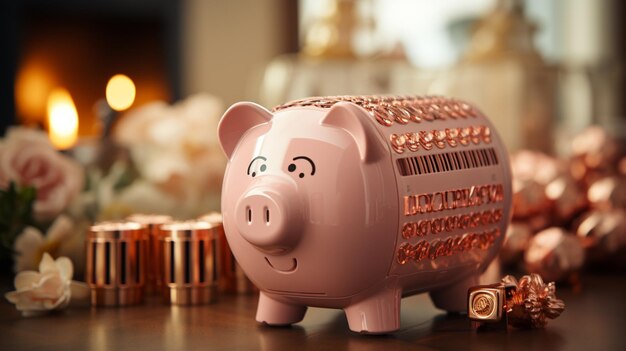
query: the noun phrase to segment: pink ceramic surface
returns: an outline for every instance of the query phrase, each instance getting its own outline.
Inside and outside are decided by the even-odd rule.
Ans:
[[[511,184],[509,165],[505,148],[490,123],[481,113],[458,101],[439,98],[330,97],[296,102],[271,112],[253,103],[245,102],[234,104],[221,119],[218,132],[222,148],[230,160],[225,174],[222,197],[223,221],[227,239],[237,260],[248,276],[261,290],[256,320],[272,325],[287,325],[303,320],[307,306],[344,308],[351,331],[383,334],[398,329],[401,296],[429,291],[436,306],[449,311],[465,311],[467,290],[494,257],[501,245],[510,216]],[[433,106],[450,109],[450,114],[427,115]],[[393,102],[405,107],[396,110],[390,107]]]

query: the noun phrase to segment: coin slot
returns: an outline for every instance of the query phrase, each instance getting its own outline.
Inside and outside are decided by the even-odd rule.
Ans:
[[[111,262],[111,257],[110,259],[111,249],[110,247],[111,243],[106,241],[105,246],[105,284],[109,285],[111,281],[111,276],[110,278],[111,270],[111,266],[110,268]]]
[[[189,241],[185,241],[184,244],[184,280],[187,285],[191,282],[191,242]]]
[[[169,261],[170,268],[170,283],[174,283],[176,274],[175,273],[175,244],[174,242],[170,242],[170,258],[169,256],[170,262]]]
[[[135,242],[136,262],[135,269],[136,267],[135,276],[135,281],[136,283],[140,283],[142,278],[141,276],[142,262],[142,255],[143,257],[141,250],[141,243],[139,240]]]
[[[127,270],[127,243],[125,242],[121,242],[120,245],[120,282],[121,286],[126,284]]]
[[[93,242],[92,245],[92,257],[91,255],[92,266],[91,264],[92,269],[91,273],[92,275],[92,279],[91,281],[95,283],[97,274],[96,275],[97,268],[96,270],[97,264],[97,257],[98,249],[97,251],[98,246],[98,242]]]
[[[199,265],[199,282],[204,284],[205,280],[205,241],[201,239],[198,243],[198,247]]]

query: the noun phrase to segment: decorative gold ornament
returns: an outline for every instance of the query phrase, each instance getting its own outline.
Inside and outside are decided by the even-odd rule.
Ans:
[[[386,95],[354,96],[349,95],[345,96],[313,97],[293,101],[273,107],[274,112],[294,107],[306,107],[329,108],[340,102],[351,102],[367,110],[378,123],[385,126],[390,126],[395,123],[406,124],[410,122],[419,123],[426,121],[432,122],[437,120],[474,118],[479,115],[479,111],[468,103],[453,99],[436,96],[396,96]],[[468,138],[477,137],[490,137],[490,131],[481,128],[478,135],[470,134]],[[424,140],[430,143],[435,136],[430,131],[429,136],[424,136]],[[471,134],[475,129],[464,131]]]
[[[555,297],[556,287],[554,282],[545,284],[540,275],[536,274],[524,275],[519,281],[515,277],[508,275],[503,278],[500,283],[489,285],[471,287],[468,293],[468,316],[472,321],[479,322],[478,326],[494,323],[498,323],[504,327],[508,325],[519,328],[542,328],[546,326],[548,319],[555,319],[564,311],[565,305],[563,301]]]
[[[536,274],[524,275],[518,282],[514,276],[510,275],[505,276],[502,280],[502,284],[516,286],[515,291],[507,306],[507,313],[509,320],[509,324],[516,327],[525,328],[543,328],[547,323],[547,319],[555,319],[564,311],[565,305],[563,301],[555,297],[556,287],[554,282],[545,284],[540,275]]]

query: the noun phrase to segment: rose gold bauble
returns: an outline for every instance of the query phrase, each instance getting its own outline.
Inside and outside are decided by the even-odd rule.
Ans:
[[[546,186],[545,191],[546,197],[551,201],[554,214],[561,223],[569,221],[577,214],[578,214],[587,207],[587,200],[585,192],[577,183],[574,179],[566,175],[562,175],[553,180]]]
[[[591,184],[587,192],[587,197],[592,208],[596,209],[605,210],[620,208],[626,209],[626,177],[620,176],[612,176],[600,179]]]
[[[575,272],[581,268],[584,262],[584,250],[579,240],[572,234],[559,227],[551,227],[536,234],[531,240],[528,249],[525,254],[524,258],[527,271],[531,273],[538,273],[547,280],[561,281],[569,277],[571,273]]]
[[[544,213],[549,210],[551,203],[545,193],[545,187],[559,175],[559,168],[556,160],[542,153],[532,151],[524,150],[511,155],[511,163],[513,178],[513,217],[517,219],[528,218],[540,213]]]
[[[586,250],[588,260],[594,263],[615,262],[622,264],[626,262],[624,256],[626,253],[626,211],[621,209],[613,209],[615,210],[601,211],[597,210],[587,214],[576,228],[576,234],[581,240]]]

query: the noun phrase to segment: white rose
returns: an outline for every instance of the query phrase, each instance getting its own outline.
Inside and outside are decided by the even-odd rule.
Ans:
[[[159,102],[145,105],[130,112],[121,118],[114,132],[115,141],[129,148],[132,159],[142,179],[147,181],[161,195],[173,200],[179,210],[188,216],[195,216],[197,211],[205,211],[205,203],[218,197],[226,162],[217,140],[217,126],[224,107],[217,98],[199,93],[173,105],[168,105]]]
[[[17,309],[25,316],[37,315],[50,310],[58,310],[64,308],[69,304],[72,297],[76,299],[86,299],[89,294],[89,289],[87,285],[83,283],[72,281],[73,271],[73,266],[71,261],[66,257],[60,257],[55,261],[49,254],[45,253],[39,265],[39,272],[33,271],[24,271],[19,273],[15,278],[14,283],[16,290],[5,294],[5,296],[11,303],[15,304]]]
[[[60,215],[50,226],[45,236],[39,229],[30,226],[25,228],[17,237],[13,245],[13,250],[15,251],[14,260],[14,271],[17,272],[36,269],[44,252],[48,252],[55,256],[59,256],[61,249],[66,243],[71,241],[72,237],[76,236],[77,224],[68,217],[64,215]],[[74,254],[74,257],[76,260],[78,255]]]

